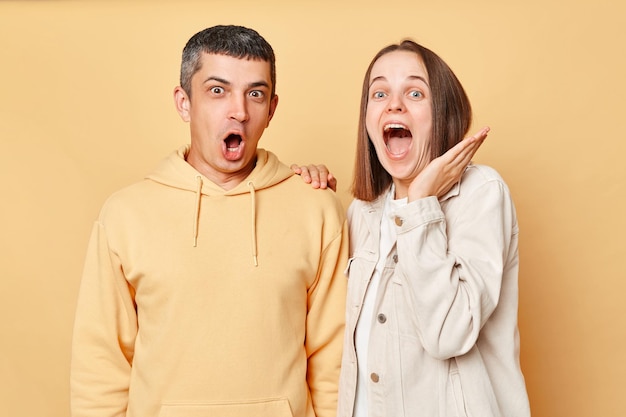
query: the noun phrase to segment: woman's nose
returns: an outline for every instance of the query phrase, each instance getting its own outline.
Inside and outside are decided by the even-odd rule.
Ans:
[[[387,110],[390,112],[404,111],[404,105],[402,101],[401,97],[400,97],[396,95],[391,95],[388,103]]]

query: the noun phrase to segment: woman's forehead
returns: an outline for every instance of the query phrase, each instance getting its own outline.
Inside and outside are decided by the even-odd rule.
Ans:
[[[422,59],[419,55],[411,51],[399,51],[397,50],[383,55],[373,64],[370,76],[370,84],[377,79],[388,80],[391,78],[402,78],[406,79],[413,78],[419,78],[428,81],[428,76],[426,68]]]

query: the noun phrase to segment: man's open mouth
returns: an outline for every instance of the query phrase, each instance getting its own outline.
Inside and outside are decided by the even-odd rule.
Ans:
[[[226,148],[228,152],[236,152],[238,149],[242,141],[242,139],[240,135],[232,134],[230,134],[224,141],[226,145]]]

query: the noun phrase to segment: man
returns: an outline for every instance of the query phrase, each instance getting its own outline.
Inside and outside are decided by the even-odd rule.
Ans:
[[[94,227],[88,251],[78,302],[73,344],[71,386],[73,416],[125,416],[129,417],[224,416],[335,416],[343,332],[346,282],[342,272],[347,262],[347,231],[343,210],[334,193],[307,186],[271,153],[256,146],[276,109],[279,97],[275,94],[275,58],[271,46],[254,30],[236,26],[215,26],[193,36],[183,50],[180,86],[174,90],[175,105],[182,119],[190,125],[191,143],[170,155],[149,177],[112,195],[105,204]]]

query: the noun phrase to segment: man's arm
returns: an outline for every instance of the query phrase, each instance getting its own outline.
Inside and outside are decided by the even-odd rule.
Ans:
[[[343,271],[347,264],[348,254],[348,237],[347,222],[344,221],[342,228],[327,246],[323,252],[316,284],[309,289],[308,300],[307,329],[305,346],[308,358],[308,366],[307,379],[315,412],[317,417],[332,417],[336,416],[338,386],[341,362],[345,322],[345,305],[347,281]]]
[[[134,351],[134,343],[137,331],[137,318],[131,290],[123,275],[119,259],[109,248],[104,227],[99,223],[95,223],[89,245],[78,299],[73,336],[70,383],[71,387],[71,417],[122,417],[126,415],[131,367]]]

